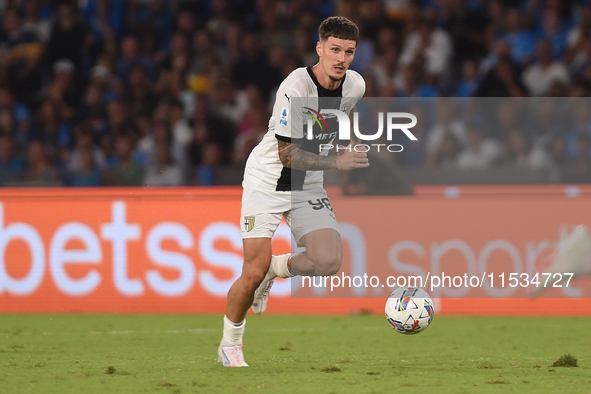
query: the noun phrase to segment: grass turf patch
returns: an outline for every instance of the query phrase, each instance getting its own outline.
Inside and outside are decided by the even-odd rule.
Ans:
[[[570,354],[565,354],[560,357],[549,366],[554,367],[578,367],[577,358],[576,358]]]
[[[221,334],[222,317],[197,315],[3,315],[0,327],[0,393],[85,393],[293,393],[407,393],[409,389],[438,393],[466,393],[527,392],[532,393],[581,392],[582,388],[591,386],[591,349],[581,345],[581,338],[586,338],[591,330],[591,318],[569,318],[569,330],[564,330],[564,318],[470,317],[436,317],[431,327],[419,335],[407,336],[394,332],[381,316],[248,316],[244,353],[250,368],[225,368],[216,362],[215,355]],[[579,368],[541,368],[551,364],[557,355],[576,351]]]

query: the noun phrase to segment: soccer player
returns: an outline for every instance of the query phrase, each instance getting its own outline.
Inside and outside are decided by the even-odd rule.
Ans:
[[[320,60],[315,66],[296,69],[282,82],[277,92],[268,131],[260,143],[251,153],[246,164],[243,186],[241,221],[244,255],[243,272],[228,292],[222,340],[218,349],[218,361],[229,367],[246,367],[242,349],[242,339],[245,327],[245,317],[250,306],[257,315],[265,311],[270,290],[275,277],[288,278],[295,275],[324,276],[336,274],[341,266],[342,246],[338,225],[323,186],[323,169],[351,170],[370,166],[366,154],[348,149],[338,155],[328,155],[328,150],[321,150],[321,144],[331,145],[335,138],[336,119],[327,117],[332,127],[321,128],[314,126],[312,139],[304,135],[303,109],[291,104],[300,98],[308,104],[307,110],[318,113],[322,109],[338,109],[348,114],[365,93],[365,82],[359,74],[348,69],[354,57],[359,35],[358,27],[345,17],[328,17],[318,28],[320,40],[315,47]],[[271,239],[283,216],[286,220],[297,243],[307,249],[301,253],[272,256]]]
[[[591,275],[591,233],[585,225],[577,225],[570,235],[565,236],[554,250],[542,264],[537,271],[541,274],[546,273],[554,274],[557,273],[563,274],[568,273],[572,273],[574,278],[581,276],[587,276]],[[543,290],[547,289],[547,286],[531,286],[530,291],[530,296],[538,296]]]

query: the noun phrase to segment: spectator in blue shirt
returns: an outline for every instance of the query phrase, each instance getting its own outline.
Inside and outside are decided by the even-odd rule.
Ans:
[[[98,186],[103,186],[103,181],[101,172],[94,162],[94,153],[91,147],[86,147],[80,150],[79,161],[80,166],[71,175],[69,184],[72,186],[83,186],[87,187]]]
[[[522,18],[519,8],[511,8],[507,10],[506,21],[507,33],[502,34],[501,38],[505,39],[509,44],[511,48],[511,57],[514,62],[520,65],[527,64],[532,58],[534,53],[536,40],[534,35],[523,27]]]
[[[587,137],[591,137],[591,120],[588,109],[588,101],[580,101],[575,104],[573,112],[573,127],[567,134],[565,138],[565,152],[569,159],[574,159],[579,155],[578,150],[577,143],[579,135],[586,135]],[[591,150],[587,153],[591,158]]]
[[[134,66],[140,66],[145,71],[152,81],[155,81],[156,76],[154,64],[150,58],[140,53],[140,47],[139,40],[133,36],[127,36],[122,39],[121,46],[121,51],[122,55],[116,63],[116,74],[121,80],[125,82],[129,80],[130,73]]]
[[[479,86],[478,69],[476,61],[472,59],[467,59],[469,60],[464,61],[462,69],[462,78],[458,84],[455,93],[455,97],[471,97]]]
[[[424,70],[421,61],[415,61],[415,62],[406,67],[403,72],[404,80],[404,90],[399,92],[399,97],[438,97],[439,95],[438,91],[427,81],[424,75]]]
[[[13,136],[13,141],[16,146],[16,151],[26,149],[30,133],[31,125],[31,117],[29,109],[26,105],[14,101],[14,96],[7,87],[0,87],[0,111],[9,111],[12,115],[11,117],[14,122],[13,128],[10,132],[2,130],[12,136]],[[0,122],[4,125],[5,123],[4,119]]]
[[[567,48],[568,28],[565,23],[561,20],[559,13],[556,9],[548,8],[544,13],[543,21],[538,33],[538,38],[548,40],[552,46],[554,55],[552,60],[557,60],[562,58]]]
[[[0,135],[0,184],[4,185],[5,183],[19,181],[23,179],[25,170],[25,163],[22,159],[15,156],[13,149],[13,144],[10,138],[5,135]]]

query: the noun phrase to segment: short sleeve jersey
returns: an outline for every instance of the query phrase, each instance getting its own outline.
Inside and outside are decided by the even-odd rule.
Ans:
[[[299,144],[300,149],[317,154],[326,154],[329,152],[321,150],[321,145],[330,145],[337,136],[338,124],[335,116],[324,116],[319,119],[317,112],[323,109],[338,109],[348,114],[365,92],[365,82],[359,74],[352,70],[347,70],[342,82],[337,89],[331,90],[322,87],[313,73],[311,67],[295,69],[279,86],[276,96],[272,115],[269,121],[268,130],[262,140],[252,151],[246,164],[243,186],[269,189],[279,191],[287,191],[304,190],[323,183],[323,171],[306,171],[283,166],[279,157],[277,140]],[[304,126],[314,113],[317,117],[311,122],[313,137],[308,136]]]

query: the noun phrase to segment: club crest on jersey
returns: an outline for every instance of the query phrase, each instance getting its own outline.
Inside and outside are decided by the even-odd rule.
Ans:
[[[284,126],[287,126],[288,123],[289,111],[287,108],[283,107],[281,111],[280,124]]]
[[[245,216],[244,219],[245,219],[244,223],[245,229],[245,231],[249,232],[253,229],[255,221],[255,217],[249,216]]]

